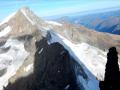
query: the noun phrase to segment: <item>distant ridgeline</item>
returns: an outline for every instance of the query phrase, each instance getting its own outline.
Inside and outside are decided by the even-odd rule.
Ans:
[[[77,24],[79,25],[79,24],[91,29],[93,29],[101,32],[105,32],[109,33],[116,34],[120,35],[120,10],[114,10],[116,11],[111,11],[98,13],[90,14],[81,15],[81,13],[74,13],[71,15],[66,15],[66,16],[59,19],[57,19],[57,21],[64,22],[69,22],[73,24]]]

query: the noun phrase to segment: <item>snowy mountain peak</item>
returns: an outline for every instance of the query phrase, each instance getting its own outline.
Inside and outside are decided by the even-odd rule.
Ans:
[[[23,9],[21,9],[21,11],[25,17],[27,18],[27,19],[32,25],[35,25],[35,22],[31,20],[31,18],[28,16],[28,14],[31,15],[30,10],[26,8]],[[30,13],[30,14],[29,13]]]
[[[32,10],[27,7],[24,7],[19,10],[19,11],[23,12],[22,13],[32,25],[34,25],[38,23],[42,23],[41,22],[43,23],[43,20],[39,18],[36,14],[35,15],[33,11],[32,13]]]
[[[27,7],[23,7],[19,10],[23,10],[27,12],[28,12],[32,11]]]
[[[9,36],[8,35],[16,37],[19,36],[27,34],[31,34],[37,30],[38,30],[38,26],[40,29],[42,24],[43,25],[44,24],[44,20],[41,19],[30,10],[29,8],[25,7],[23,8],[22,8],[9,16],[2,22],[0,24],[0,31],[1,31],[8,27],[8,25],[11,29],[11,30],[8,34],[7,33],[5,37]]]

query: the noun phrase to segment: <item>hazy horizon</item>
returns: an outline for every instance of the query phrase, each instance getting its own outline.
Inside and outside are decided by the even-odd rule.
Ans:
[[[107,0],[99,0],[101,1],[95,0],[75,0],[77,1],[65,0],[58,1],[52,0],[53,1],[49,0],[44,0],[36,1],[30,0],[32,1],[26,0],[14,0],[12,1],[6,0],[2,1],[0,1],[0,7],[2,7],[2,9],[0,9],[0,21],[2,20],[10,14],[16,11],[22,7],[26,6],[28,7],[35,12],[38,16],[43,17],[47,17],[57,15],[59,15],[71,13],[90,11],[91,12],[97,10],[101,10],[101,11],[103,10],[104,12],[104,9],[108,9],[108,10],[114,7],[116,8],[120,8],[120,1],[116,0],[117,1]]]

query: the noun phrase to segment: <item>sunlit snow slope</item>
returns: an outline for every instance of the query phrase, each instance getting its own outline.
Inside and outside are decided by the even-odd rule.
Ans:
[[[89,80],[87,81],[84,80],[83,77],[82,77],[79,75],[77,75],[78,79],[78,82],[81,82],[85,88],[85,90],[99,90],[99,81],[97,80],[103,80],[104,76],[106,60],[106,52],[104,52],[101,50],[95,47],[91,46],[86,43],[75,44],[71,42],[59,34],[54,33],[50,31],[51,39],[48,41],[49,45],[51,43],[58,42],[64,46],[75,59],[80,65],[82,65],[89,78]]]
[[[24,48],[24,44],[21,42],[17,40],[8,39],[6,43],[4,44],[6,45],[1,46],[0,49],[1,50],[0,57],[0,70],[5,69],[6,69],[5,75],[3,72],[3,74],[0,78],[0,90],[2,90],[2,87],[6,85],[7,85],[8,81],[9,78],[14,75],[19,68],[23,63],[28,54]],[[5,51],[6,47],[7,49],[9,50]]]

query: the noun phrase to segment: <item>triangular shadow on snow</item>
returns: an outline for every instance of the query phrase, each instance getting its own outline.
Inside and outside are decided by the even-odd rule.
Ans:
[[[22,77],[18,79],[13,83],[12,84],[10,83],[6,86],[8,87],[4,87],[4,90],[80,90],[80,88],[85,88],[81,85],[78,85],[77,80],[76,73],[80,74],[85,78],[87,79],[87,74],[86,76],[85,72],[83,76],[82,74],[84,71],[80,65],[71,57],[69,53],[61,44],[57,43],[53,43],[49,45],[48,46],[47,40],[48,39],[44,38],[43,39],[37,42],[36,43],[36,48],[37,50],[35,54],[34,68],[34,72],[27,76],[26,77]],[[75,68],[81,69],[80,70],[80,71],[75,72],[74,69]]]

